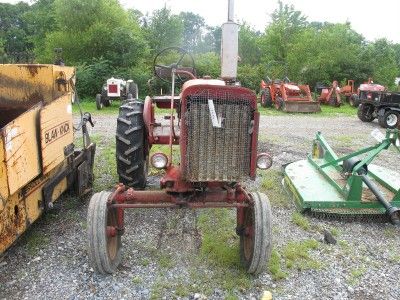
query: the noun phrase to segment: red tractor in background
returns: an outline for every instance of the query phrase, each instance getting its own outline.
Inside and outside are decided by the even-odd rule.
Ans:
[[[299,85],[290,81],[286,76],[283,81],[278,79],[273,81],[268,77],[266,81],[262,80],[260,84],[260,98],[261,106],[266,107],[270,107],[274,106],[276,109],[288,112],[295,112],[308,113],[321,111],[319,103],[312,99],[311,93],[308,85]]]
[[[347,85],[343,86],[340,90],[340,94],[344,95],[349,104],[354,107],[358,107],[362,100],[365,100],[373,94],[370,93],[377,92],[382,92],[386,90],[386,87],[382,85],[373,83],[372,79],[369,77],[368,81],[360,85],[356,91],[354,84],[354,80],[348,80]]]
[[[338,87],[338,83],[335,79],[330,87],[325,86],[323,85],[319,85],[317,84],[315,89],[316,93],[320,93],[320,94],[317,99],[321,104],[327,104],[336,107],[340,107],[341,103],[340,92],[340,88]]]
[[[272,218],[270,204],[266,195],[258,192],[248,192],[241,183],[249,179],[256,179],[256,168],[267,169],[272,165],[272,158],[266,153],[257,153],[259,125],[259,113],[257,109],[257,98],[254,92],[236,84],[238,37],[238,24],[232,21],[233,15],[233,0],[229,4],[228,22],[222,26],[221,80],[213,79],[199,79],[195,77],[193,58],[182,48],[168,48],[160,52],[154,60],[154,74],[161,79],[169,81],[171,85],[171,96],[147,96],[144,102],[130,98],[121,105],[117,121],[116,144],[117,169],[121,183],[116,186],[115,190],[97,193],[91,198],[88,210],[88,253],[91,264],[98,273],[109,274],[115,272],[122,259],[121,241],[122,235],[126,233],[124,225],[124,210],[131,208],[232,208],[236,210],[237,220],[236,232],[240,238],[240,257],[245,269],[252,274],[257,274],[264,270],[271,253]],[[145,190],[147,170],[149,163],[155,168],[164,170],[159,190]],[[167,153],[156,152],[150,157],[150,148],[154,145],[168,145]],[[180,164],[174,164],[172,160],[174,149],[173,145],[178,145],[180,150]],[[155,107],[169,110],[165,116],[155,115]],[[183,84],[179,95],[175,95],[175,86],[178,82]]]

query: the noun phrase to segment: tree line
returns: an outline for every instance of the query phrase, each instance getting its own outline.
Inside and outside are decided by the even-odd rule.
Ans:
[[[55,60],[54,48],[63,48],[63,57],[67,65],[77,66],[77,87],[81,96],[93,97],[100,89],[105,80],[111,76],[132,79],[138,83],[142,96],[147,92],[147,81],[152,75],[152,59],[157,52],[166,47],[177,46],[185,48],[194,55],[198,76],[209,75],[216,78],[220,73],[220,54],[221,26],[209,26],[203,16],[190,12],[173,13],[166,6],[145,15],[136,9],[125,10],[117,0],[36,0],[30,5],[24,2],[14,4],[0,3],[0,62],[7,63],[30,61],[40,63],[51,63]],[[263,31],[257,31],[244,21],[240,22],[239,39],[239,57],[238,77],[242,85],[258,91],[261,78],[282,78],[287,75],[291,80],[309,84],[313,86],[318,82],[331,83],[334,79],[344,83],[348,79],[354,79],[358,84],[370,78],[394,90],[394,78],[400,75],[400,44],[393,43],[384,38],[372,42],[367,40],[360,34],[353,30],[350,23],[340,24],[313,22],[291,5],[278,1],[278,8],[271,12],[271,21]]]

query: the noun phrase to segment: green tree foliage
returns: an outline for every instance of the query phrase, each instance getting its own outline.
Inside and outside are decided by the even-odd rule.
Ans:
[[[27,25],[24,19],[24,13],[28,11],[30,8],[28,4],[24,2],[20,2],[14,5],[6,3],[0,3],[0,38],[3,49],[3,59],[5,55],[12,56],[22,52],[26,52],[32,50],[33,46],[30,42],[27,30]]]
[[[202,39],[202,34],[205,28],[205,23],[204,18],[198,15],[191,12],[182,12],[178,15],[181,19],[183,26],[183,47],[189,51],[194,53],[199,51],[198,46]]]
[[[272,21],[266,29],[262,42],[265,60],[280,62],[286,64],[287,62],[288,52],[293,42],[297,36],[307,25],[306,17],[299,11],[295,10],[293,5],[284,4],[280,1],[278,1],[278,7],[271,15]]]
[[[117,0],[33,0],[31,4],[21,2],[14,5],[10,4],[0,3],[0,62],[12,62],[17,60],[13,53],[34,51],[37,63],[52,63],[55,57],[54,48],[63,48],[63,56],[67,65],[74,65],[78,67],[78,90],[82,96],[93,96],[100,91],[101,86],[107,78],[112,76],[135,80],[139,85],[141,94],[146,93],[147,81],[152,75],[152,63],[154,55],[165,47],[180,46],[194,54],[198,77],[209,75],[214,78],[220,76],[221,26],[208,26],[203,17],[191,12],[183,12],[174,15],[166,6],[146,15],[135,9],[125,10]],[[334,79],[344,83],[348,79],[354,79],[359,84],[371,77],[376,82],[393,88],[394,78],[400,75],[400,44],[394,44],[384,39],[371,42],[353,30],[350,23],[338,24],[323,22],[308,22],[305,16],[293,6],[278,0],[278,8],[270,14],[271,20],[263,32],[258,32],[245,22],[239,28],[239,61],[238,77],[242,85],[258,91],[260,80],[268,75],[272,78],[280,78],[287,76],[294,81],[299,81],[313,85],[317,82],[331,83]]]
[[[157,52],[167,47],[176,46],[182,46],[183,38],[183,29],[184,29],[182,21],[180,17],[172,14],[170,10],[165,7],[158,10],[153,11],[153,13],[149,19],[146,23],[148,23],[147,32],[147,38],[149,42],[152,52]]]
[[[77,64],[90,62],[92,59],[103,58],[111,62],[113,66],[118,67],[123,66],[127,67],[129,66],[133,67],[139,63],[147,51],[147,45],[137,21],[132,18],[115,0],[89,0],[85,1],[75,0],[55,0],[54,5],[55,18],[58,29],[46,35],[44,52],[37,55],[42,61],[51,62],[53,58],[53,48],[63,48],[65,61],[70,64]]]
[[[241,63],[243,64],[256,65],[260,63],[260,59],[261,57],[262,51],[260,47],[261,33],[256,31],[247,24],[243,23],[240,27],[239,34],[239,55],[241,59]]]

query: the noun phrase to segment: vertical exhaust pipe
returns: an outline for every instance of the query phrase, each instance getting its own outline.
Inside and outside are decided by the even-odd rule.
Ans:
[[[228,0],[228,21],[222,25],[221,53],[221,78],[228,82],[232,82],[236,81],[237,74],[238,54],[238,33],[239,25],[234,22],[234,0]]]

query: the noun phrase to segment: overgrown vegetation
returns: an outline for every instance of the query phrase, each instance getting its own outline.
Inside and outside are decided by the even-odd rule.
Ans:
[[[281,183],[282,179],[282,172],[278,171],[274,169],[270,169],[268,170],[259,172],[258,175],[261,181],[260,187],[260,191],[266,193],[272,205],[275,206],[288,207],[290,204],[289,198],[287,194],[284,190]]]
[[[209,26],[203,17],[191,12],[182,12],[176,15],[166,6],[145,15],[136,9],[126,9],[116,0],[33,0],[31,5],[21,2],[16,4],[0,3],[0,58],[1,62],[35,61],[41,63],[52,63],[55,59],[54,48],[63,48],[63,57],[68,65],[78,66],[78,77],[77,84],[80,95],[92,97],[98,92],[105,79],[112,76],[116,77],[133,78],[139,85],[141,95],[148,94],[146,81],[152,76],[151,64],[154,54],[163,48],[171,46],[180,46],[195,54],[196,65],[199,76],[208,75],[215,77],[220,74],[220,55],[221,30],[219,26]],[[287,76],[292,80],[307,83],[313,87],[316,82],[332,83],[333,79],[343,83],[348,79],[354,79],[357,83],[361,83],[371,77],[377,82],[394,88],[394,78],[400,75],[400,44],[395,44],[383,38],[372,42],[368,41],[351,27],[351,23],[337,24],[311,21],[293,6],[278,1],[278,7],[271,13],[272,20],[263,31],[256,30],[245,22],[241,23],[239,34],[239,55],[241,59],[238,70],[238,76],[243,85],[258,91],[260,79],[265,77],[280,78]]]

